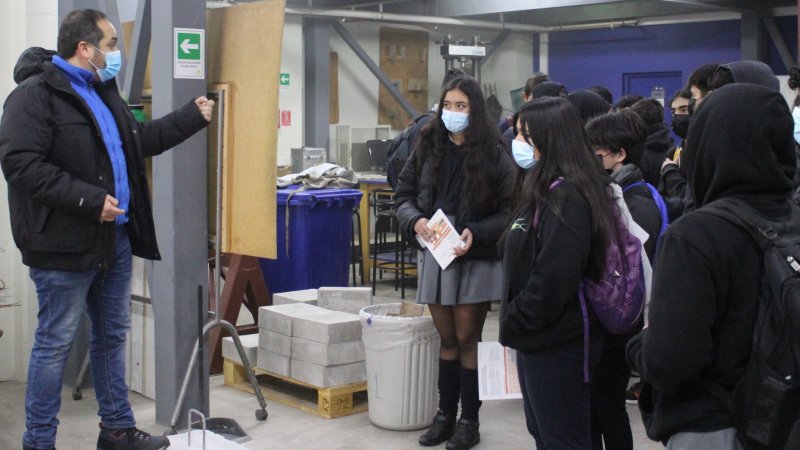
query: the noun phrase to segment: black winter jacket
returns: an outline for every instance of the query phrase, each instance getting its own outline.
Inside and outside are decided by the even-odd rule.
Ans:
[[[560,208],[560,218],[548,206],[542,208],[537,229],[533,229],[533,213],[528,210],[518,212],[508,231],[504,248],[503,263],[508,295],[503,301],[500,322],[499,340],[501,344],[526,353],[551,350],[572,346],[580,346],[583,341],[583,318],[578,293],[579,282],[587,275],[589,254],[591,249],[591,211],[586,201],[569,182],[565,181],[551,192]],[[591,340],[603,337],[602,328],[590,307],[589,312]]]
[[[696,210],[687,214],[670,226],[662,241],[656,263],[647,328],[631,340],[627,348],[628,361],[641,375],[645,385],[639,403],[648,437],[666,442],[673,434],[686,431],[705,432],[734,427],[733,419],[723,400],[710,393],[709,386],[715,385],[729,391],[737,385],[750,356],[760,293],[763,254],[747,232],[721,218],[704,213],[704,206],[718,199],[733,197],[742,199],[769,217],[778,219],[788,214],[788,201],[792,193],[795,161],[791,114],[781,95],[761,86],[732,83],[714,91],[698,110],[690,126],[688,144],[681,157]]]
[[[650,262],[654,261],[657,239],[662,223],[661,213],[649,189],[645,185],[629,187],[633,184],[643,180],[641,171],[634,164],[627,164],[615,172],[611,176],[614,180],[623,190],[623,197],[633,219],[650,236],[644,244],[644,248]]]
[[[61,71],[49,61],[53,53],[40,48],[32,48],[25,51],[18,61],[14,76],[19,85],[6,99],[0,127],[0,164],[7,180],[12,232],[25,264],[37,269],[76,271],[107,268],[113,257],[114,241],[114,223],[99,221],[107,193],[114,196],[113,169],[99,127],[88,106]],[[96,91],[111,111],[117,123],[125,154],[131,194],[127,227],[133,254],[148,259],[160,259],[147,184],[144,158],[159,154],[177,145],[208,124],[193,101],[176,111],[161,118],[144,123],[136,122],[120,95],[114,80],[94,85]]]
[[[499,259],[498,241],[509,219],[516,172],[516,165],[499,141],[497,147],[488,151],[493,151],[497,166],[498,178],[489,181],[491,186],[495,186],[498,200],[496,209],[487,213],[481,213],[473,209],[464,201],[460,202],[453,225],[460,234],[465,228],[469,228],[473,235],[473,245],[463,259]],[[397,193],[397,215],[401,230],[408,236],[415,236],[414,225],[420,218],[430,218],[436,212],[433,208],[436,203],[434,196],[434,183],[438,182],[442,174],[434,174],[434,163],[430,157],[420,161],[419,156],[420,152],[415,151],[409,159],[400,175]],[[466,173],[462,172],[462,180],[467,180]],[[417,164],[421,164],[418,177]]]
[[[662,123],[657,123],[652,125],[648,125],[647,134],[644,151],[639,164],[641,170],[645,181],[655,186],[659,185],[661,173],[661,167],[667,156],[668,151],[673,147],[673,141],[668,128]]]

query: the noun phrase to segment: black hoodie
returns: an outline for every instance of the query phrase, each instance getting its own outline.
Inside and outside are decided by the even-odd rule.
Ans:
[[[715,90],[701,105],[692,121],[687,146],[681,158],[687,172],[689,185],[697,210],[688,213],[672,225],[663,238],[657,259],[649,312],[649,326],[629,343],[627,350],[629,362],[642,376],[646,383],[639,402],[648,437],[666,442],[674,433],[690,431],[705,432],[733,427],[731,415],[721,400],[708,392],[708,386],[715,385],[731,391],[739,381],[750,354],[760,291],[759,287],[763,263],[760,250],[747,232],[718,217],[702,213],[704,206],[717,199],[732,197],[743,199],[769,217],[780,218],[787,214],[795,170],[792,116],[781,94],[760,86],[736,83]]]
[[[737,61],[722,65],[717,68],[715,73],[722,70],[728,70],[731,74],[732,78],[735,83],[747,83],[759,85],[766,87],[771,90],[776,92],[780,92],[780,84],[778,79],[770,67],[766,64],[759,61],[746,60],[744,61]]]

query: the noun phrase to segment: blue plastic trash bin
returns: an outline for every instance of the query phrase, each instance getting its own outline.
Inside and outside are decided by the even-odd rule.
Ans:
[[[290,197],[297,187],[277,190],[277,259],[260,259],[260,264],[268,290],[272,293],[318,288],[322,286],[348,286],[348,271],[351,258],[351,242],[353,230],[353,211],[358,205],[362,195],[361,191],[353,189],[317,189],[297,192]],[[287,202],[289,218],[286,222]]]

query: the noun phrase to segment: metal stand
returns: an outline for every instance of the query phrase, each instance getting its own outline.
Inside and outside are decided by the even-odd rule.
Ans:
[[[179,415],[184,403],[189,382],[192,374],[200,358],[201,341],[207,339],[209,331],[216,327],[220,327],[229,332],[233,339],[251,385],[258,400],[260,408],[255,411],[256,420],[265,420],[268,415],[265,401],[250,363],[241,343],[237,330],[232,324],[222,319],[219,313],[220,309],[221,287],[221,252],[222,176],[222,159],[223,149],[222,143],[225,101],[225,92],[221,90],[209,93],[216,94],[218,103],[217,158],[216,214],[215,253],[215,308],[213,320],[204,326],[202,332],[195,344],[191,359],[184,378],[170,423],[172,430],[176,429]]]

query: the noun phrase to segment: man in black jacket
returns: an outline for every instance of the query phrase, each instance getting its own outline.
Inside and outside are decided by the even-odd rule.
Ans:
[[[159,259],[145,170],[144,157],[160,154],[205,127],[210,120],[214,103],[201,96],[165,117],[145,123],[136,122],[118,92],[114,78],[121,65],[115,29],[101,11],[81,10],[68,14],[59,28],[57,53],[39,48],[28,49],[19,59],[14,74],[18,87],[7,97],[0,126],[0,163],[9,187],[9,204],[14,240],[35,284],[39,303],[38,324],[29,365],[26,398],[26,431],[23,437],[24,449],[54,449],[64,367],[82,315],[87,311],[91,320],[90,361],[101,421],[97,449],[158,449],[170,445],[166,438],[149,435],[136,428],[125,382],[125,342],[130,323],[129,309],[132,254],[149,259]]]
[[[647,328],[627,345],[628,360],[646,383],[638,400],[648,437],[667,443],[668,449],[740,449],[736,440],[732,414],[724,401],[710,392],[712,385],[731,392],[740,380],[750,355],[759,302],[763,257],[757,244],[746,231],[721,218],[703,213],[703,207],[717,199],[732,197],[743,200],[768,217],[778,220],[789,213],[789,199],[792,195],[795,160],[791,114],[781,94],[765,87],[743,83],[734,83],[715,90],[695,113],[690,126],[687,145],[681,157],[693,202],[697,207],[670,226],[661,243],[656,261]]]

